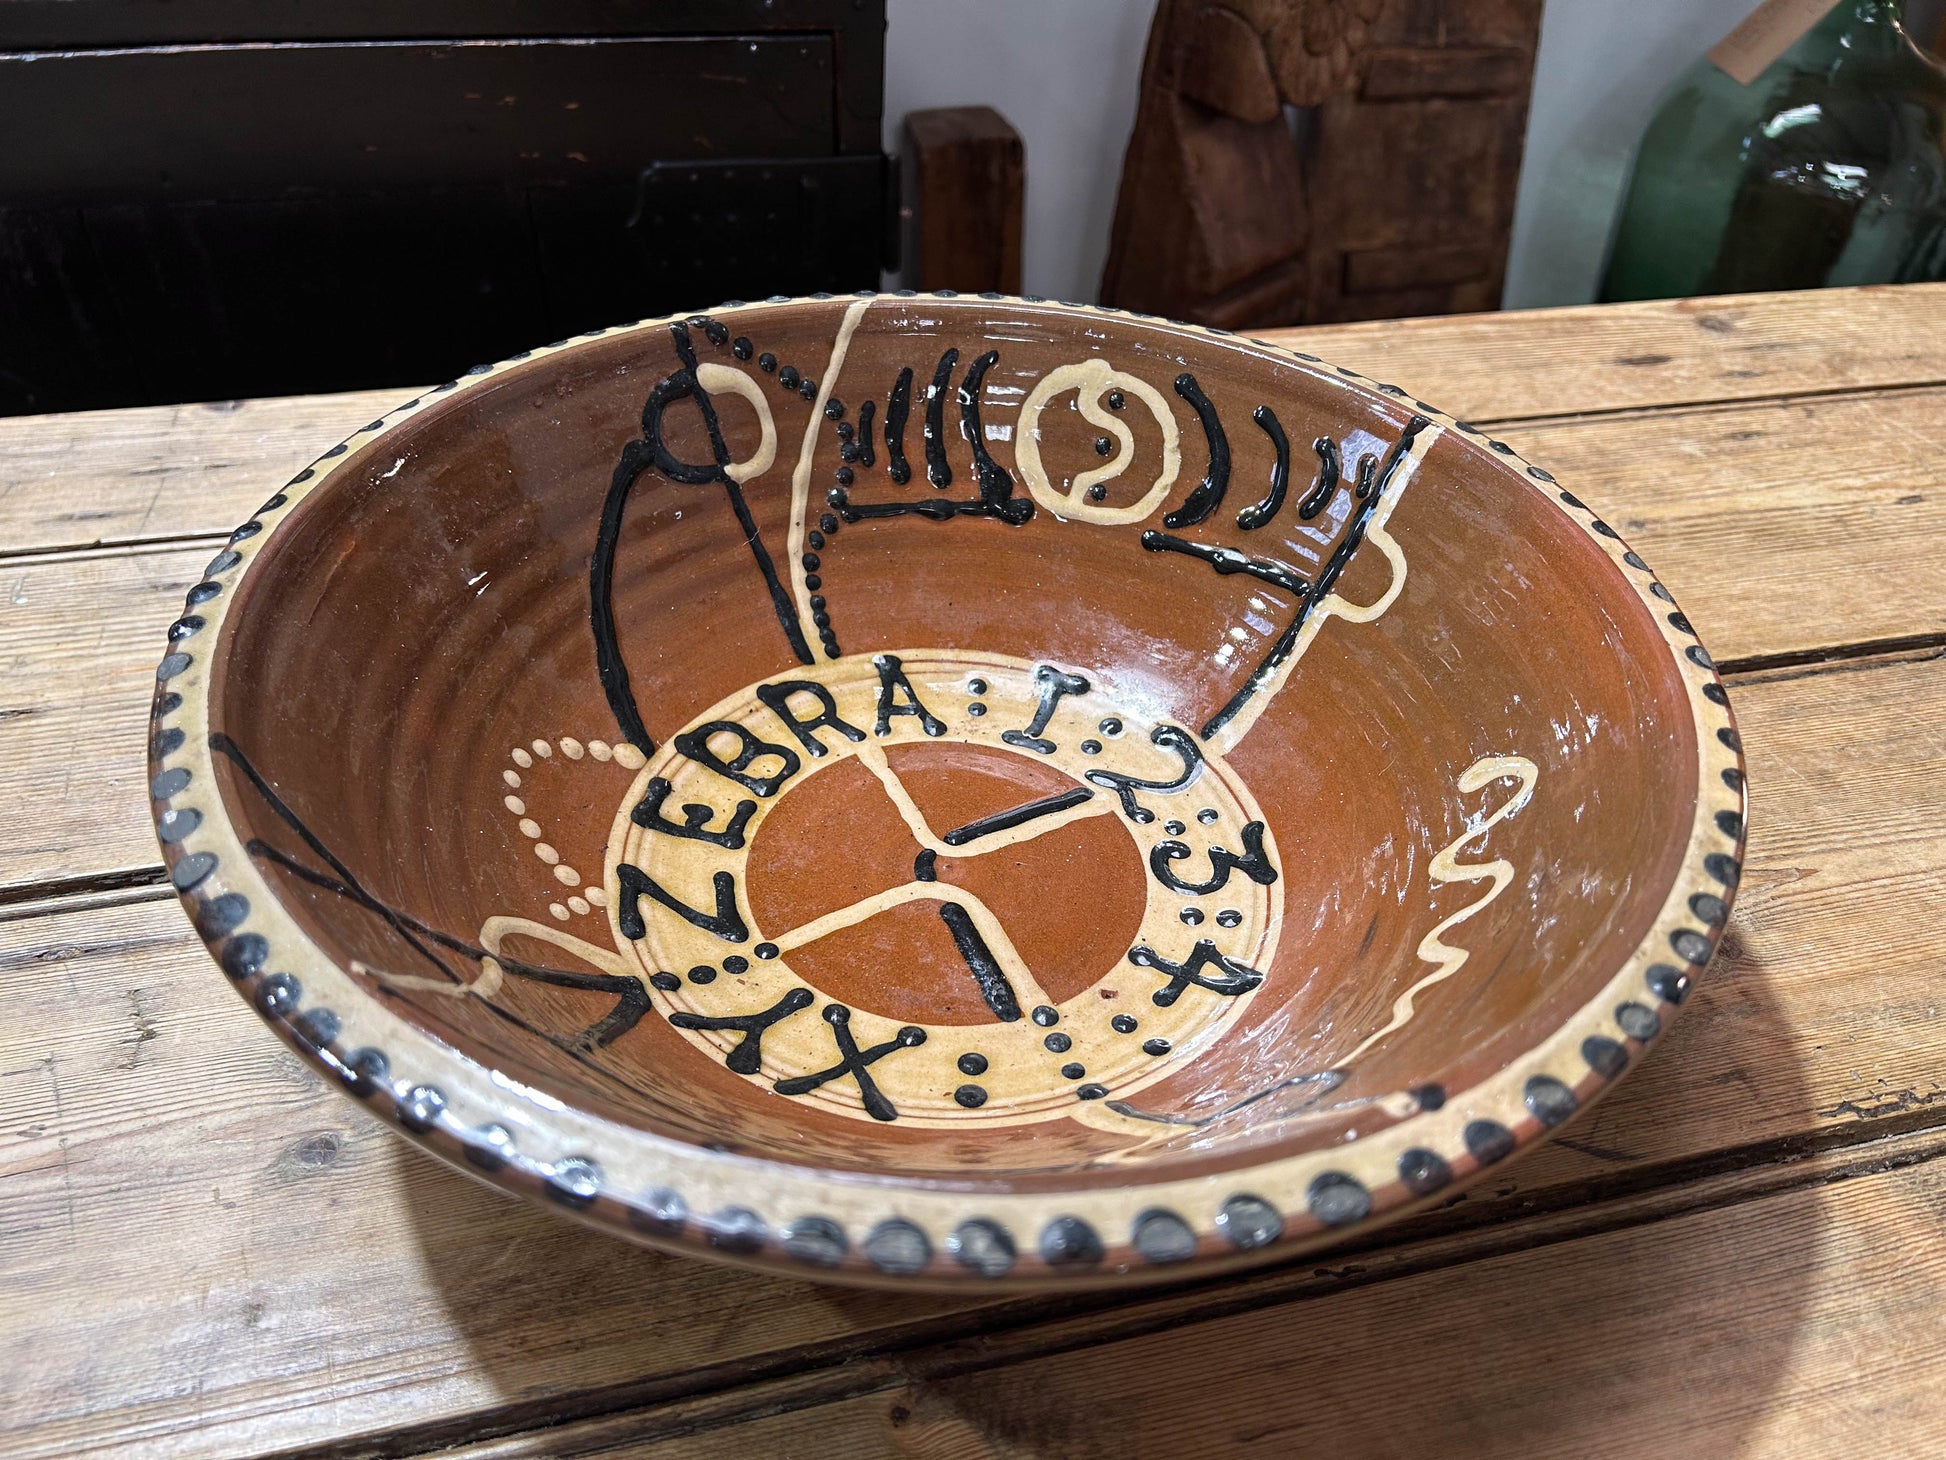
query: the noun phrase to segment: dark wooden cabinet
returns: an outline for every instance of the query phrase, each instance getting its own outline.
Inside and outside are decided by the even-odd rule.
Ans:
[[[884,0],[339,0],[0,0],[0,281],[0,414],[424,382],[562,335],[666,310],[710,306],[727,297],[873,287],[891,246],[893,177],[881,152]]]

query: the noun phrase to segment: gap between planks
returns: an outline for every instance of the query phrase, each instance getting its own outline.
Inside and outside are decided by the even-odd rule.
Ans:
[[[173,900],[177,893],[168,885],[166,868],[159,863],[108,872],[36,883],[0,885],[0,923],[157,901]]]
[[[1771,683],[1783,678],[1802,678],[1825,672],[1845,672],[1899,663],[1920,662],[1946,655],[1946,630],[1806,649],[1726,658],[1717,662],[1718,674],[1730,683]]]
[[[1467,420],[1467,425],[1493,429],[1556,426],[1635,419],[1648,420],[1673,420],[1692,416],[1791,405],[1808,405],[1866,397],[1896,398],[1946,388],[1946,378],[1927,378],[1908,382],[1863,384],[1846,387],[1807,388],[1760,396],[1733,396],[1687,399],[1660,405],[1624,404],[1611,407],[1588,407],[1571,410],[1487,416]]]
[[[211,530],[138,537],[125,540],[67,545],[38,546],[18,549],[0,546],[0,564],[11,567],[35,566],[55,562],[69,562],[151,555],[195,547],[219,548],[229,540],[230,530]]]

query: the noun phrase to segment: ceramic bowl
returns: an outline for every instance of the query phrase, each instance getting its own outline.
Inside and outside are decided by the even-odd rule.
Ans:
[[[1447,1195],[1570,1118],[1644,1053],[1713,952],[1738,875],[1744,802],[1736,730],[1709,656],[1652,572],[1588,508],[1504,444],[1395,388],[1272,346],[1117,312],[993,297],[887,295],[764,302],[589,334],[446,383],[323,453],[236,531],[190,594],[159,670],[151,752],[155,817],[171,878],[220,966],[267,1021],[350,1095],[459,1168],[653,1245],[819,1277],[917,1284],[1068,1284],[1165,1275],[1293,1253]]]

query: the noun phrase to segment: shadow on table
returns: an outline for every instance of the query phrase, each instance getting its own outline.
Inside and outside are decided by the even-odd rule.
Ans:
[[[1478,1233],[1482,1255],[1379,1281],[1379,1252],[1298,1264],[1348,1280],[1215,1320],[1170,1320],[1162,1332],[1097,1344],[1066,1330],[1055,1353],[1007,1364],[1013,1345],[999,1339],[985,1368],[945,1379],[919,1345],[994,1325],[972,1300],[821,1288],[636,1249],[509,1201],[431,1163],[413,1160],[414,1211],[429,1272],[480,1367],[518,1415],[525,1402],[540,1416],[615,1412],[665,1396],[838,1363],[853,1348],[914,1348],[913,1382],[816,1421],[843,1453],[1032,1455],[1069,1460],[1156,1455],[1344,1456],[1734,1453],[1786,1378],[1819,1263],[1825,1221],[1815,1191],[1720,1207],[1668,1203],[1682,1214],[1606,1229],[1593,1210],[1581,1236],[1510,1252],[1504,1224],[1571,1191],[1599,1202],[1643,1180],[1634,1149],[1671,1147],[1651,1134],[1707,1104],[1808,1112],[1812,1102],[1762,965],[1731,941],[1682,1021],[1615,1096],[1566,1133],[1568,1144],[1511,1166],[1455,1206],[1406,1229],[1404,1255],[1424,1241],[1451,1253],[1455,1223]],[[1238,1308],[1258,1278],[1208,1284],[1215,1305]],[[1098,1316],[1105,1340],[1143,1299],[1106,1299]]]

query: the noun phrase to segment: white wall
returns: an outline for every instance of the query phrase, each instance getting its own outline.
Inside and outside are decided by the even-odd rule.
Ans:
[[[1024,290],[1057,298],[1095,299],[1154,0],[889,0],[885,145],[896,153],[899,121],[909,109],[982,103],[997,108],[1022,134],[1027,155]],[[1508,308],[1584,302],[1594,296],[1633,152],[1660,95],[1679,73],[1753,9],[1758,0],[1546,0],[1505,295]],[[1907,9],[1915,35],[1933,36],[1946,0],[1910,0]]]
[[[1125,144],[1133,122],[1143,54],[1155,0],[888,0],[886,147],[896,155],[904,113],[922,108],[984,104],[999,110],[1024,137],[1027,180],[1023,245],[1023,291],[1067,300],[1095,300],[1104,263]]]

